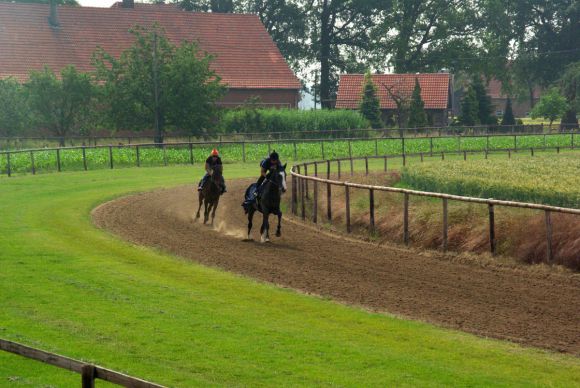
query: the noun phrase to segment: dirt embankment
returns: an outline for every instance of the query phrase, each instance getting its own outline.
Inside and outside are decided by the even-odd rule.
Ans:
[[[273,283],[379,311],[383,311],[477,334],[580,355],[580,277],[572,274],[472,262],[459,260],[456,256],[430,251],[420,252],[389,244],[378,245],[331,235],[300,223],[284,221],[282,229],[283,236],[269,244],[241,241],[245,237],[247,221],[240,206],[246,183],[237,181],[230,184],[228,193],[223,197],[218,210],[215,228],[202,225],[192,219],[198,203],[191,186],[121,198],[98,207],[93,213],[95,223],[135,243],[156,247],[201,263]],[[259,220],[258,216],[254,223],[253,237],[259,241]]]

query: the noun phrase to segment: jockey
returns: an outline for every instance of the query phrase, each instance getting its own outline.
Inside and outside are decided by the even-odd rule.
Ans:
[[[206,160],[205,165],[205,169],[206,173],[200,182],[198,188],[200,192],[210,176],[211,171],[218,166],[223,166],[221,158],[220,159],[218,150],[214,148],[211,152],[210,156]],[[225,193],[226,191],[225,181],[222,175],[222,180],[221,184],[222,188],[221,194]]]
[[[266,178],[268,173],[273,170],[279,169],[282,165],[281,161],[280,161],[278,153],[274,150],[269,157],[263,160],[260,164],[261,170],[261,174],[257,182],[257,187],[260,188]]]

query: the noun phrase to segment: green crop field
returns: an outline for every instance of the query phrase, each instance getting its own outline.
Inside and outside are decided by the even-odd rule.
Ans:
[[[0,336],[68,356],[85,360],[170,386],[557,386],[580,386],[580,362],[578,358],[491,340],[343,305],[202,266],[152,249],[132,245],[94,227],[90,219],[90,210],[100,203],[127,194],[191,183],[202,175],[200,167],[176,167],[93,171],[0,178]],[[80,376],[0,351],[0,386],[34,386],[69,387],[79,385]],[[255,165],[228,165],[228,179],[255,175]]]
[[[439,164],[416,164],[403,170],[401,178],[404,183],[416,189],[461,195],[539,203],[567,207],[580,208],[580,155],[576,153],[544,155],[539,156],[522,158],[506,159],[455,161],[444,161]]]
[[[341,140],[302,142],[270,143],[222,144],[195,145],[190,152],[189,145],[166,145],[165,149],[148,146],[139,146],[139,162],[141,166],[156,166],[195,163],[203,163],[213,147],[218,148],[225,162],[257,161],[267,156],[269,151],[275,150],[285,159],[303,160],[328,159],[353,156],[402,154],[403,150],[403,142],[399,139],[348,140]],[[569,147],[578,141],[578,135],[564,134],[551,135],[495,136],[489,137],[489,144],[486,137],[455,137],[427,138],[409,138],[404,140],[404,153],[430,153],[451,152],[465,150],[476,150],[524,149],[546,147]],[[53,150],[40,150],[33,153],[27,152],[11,153],[10,158],[11,173],[31,173],[33,158],[36,173],[57,171],[57,152]],[[111,149],[114,168],[137,166],[137,152],[135,147],[113,146]],[[61,149],[59,157],[62,171],[76,171],[84,169],[82,149]],[[106,168],[110,168],[110,156],[108,147],[86,150],[87,169],[92,170]],[[0,154],[0,175],[6,175],[8,160],[7,154]]]

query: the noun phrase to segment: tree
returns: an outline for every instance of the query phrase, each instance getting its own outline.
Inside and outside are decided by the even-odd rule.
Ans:
[[[372,79],[370,71],[367,71],[365,75],[362,94],[362,99],[359,110],[363,116],[369,120],[372,128],[382,128],[383,124],[381,117],[380,104],[379,99],[376,94],[377,93],[377,89]]]
[[[472,126],[479,123],[478,114],[478,102],[477,97],[475,91],[472,87],[469,87],[462,101],[461,107],[460,124]]]
[[[562,125],[568,128],[578,128],[578,123],[577,114],[580,109],[580,62],[577,62],[567,67],[566,71],[560,80],[560,88],[568,103],[568,109],[562,118]]]
[[[418,128],[425,127],[427,124],[427,116],[424,107],[424,102],[421,96],[421,88],[419,82],[417,78],[415,78],[415,85],[411,99],[410,107],[409,112],[409,121],[408,125],[411,127]]]
[[[548,93],[543,95],[538,103],[531,112],[532,118],[542,117],[550,121],[550,126],[552,125],[553,121],[559,118],[564,114],[568,107],[566,100],[559,92],[557,88],[552,88]]]
[[[225,92],[225,87],[220,84],[220,79],[210,67],[211,56],[200,52],[196,44],[183,41],[178,47],[170,43],[159,26],[155,25],[148,29],[137,26],[130,31],[135,37],[135,45],[124,51],[118,59],[99,48],[95,53],[94,60],[98,78],[104,82],[105,94],[108,104],[108,116],[117,128],[128,128],[139,130],[154,128],[155,132],[155,141],[161,144],[167,127],[184,129],[197,135],[214,123],[218,111],[215,103]]]
[[[62,70],[59,78],[46,66],[43,71],[35,71],[31,72],[29,80],[25,85],[33,120],[38,126],[46,128],[60,138],[60,145],[64,146],[64,138],[74,130],[81,130],[87,126],[90,115],[92,101],[95,93],[91,78],[88,74],[79,73],[74,66],[68,66]]]
[[[497,124],[497,120],[493,114],[493,107],[491,103],[491,99],[487,93],[486,89],[480,76],[477,75],[472,78],[471,84],[471,88],[474,90],[477,101],[478,111],[478,123],[484,125],[488,125]]]
[[[19,134],[24,129],[28,119],[28,113],[24,91],[22,86],[15,80],[11,78],[0,79],[0,136],[14,136]]]
[[[390,98],[392,99],[395,104],[396,108],[396,113],[395,111],[397,125],[399,129],[400,136],[403,137],[403,129],[407,126],[410,102],[410,96],[409,94],[402,85],[395,84],[389,85],[384,83],[380,83],[385,89]]]
[[[513,112],[512,103],[511,98],[508,97],[505,108],[501,123],[501,125],[505,126],[514,125],[516,124],[515,119]]]

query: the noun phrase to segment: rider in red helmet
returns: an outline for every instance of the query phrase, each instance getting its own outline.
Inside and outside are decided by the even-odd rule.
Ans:
[[[209,157],[206,160],[205,165],[205,169],[206,173],[200,182],[198,188],[200,192],[210,176],[210,172],[217,166],[223,166],[221,158],[220,159],[218,150],[214,148],[211,152]],[[225,181],[222,175],[222,194],[226,192],[226,188]]]

